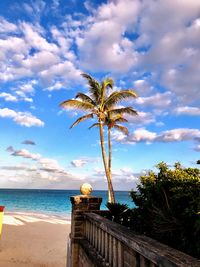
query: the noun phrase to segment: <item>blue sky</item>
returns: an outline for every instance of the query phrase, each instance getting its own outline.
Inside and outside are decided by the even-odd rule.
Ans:
[[[115,81],[115,89],[134,88],[139,97],[126,103],[138,110],[138,117],[129,117],[129,135],[125,136],[118,132],[112,131],[113,147],[113,183],[116,190],[131,190],[138,181],[138,176],[153,168],[158,162],[165,161],[170,165],[179,160],[183,166],[198,166],[194,163],[200,158],[200,104],[200,4],[199,0],[183,1],[174,0],[158,1],[148,0],[78,1],[50,0],[20,1],[2,0],[0,4],[0,136],[0,188],[43,188],[76,189],[84,182],[90,182],[95,189],[107,189],[102,165],[98,133],[97,129],[87,130],[93,122],[86,122],[70,130],[69,127],[81,113],[74,110],[67,111],[59,108],[59,104],[62,100],[73,98],[78,91],[87,92],[87,86],[80,74],[85,71],[98,79],[112,76]]]

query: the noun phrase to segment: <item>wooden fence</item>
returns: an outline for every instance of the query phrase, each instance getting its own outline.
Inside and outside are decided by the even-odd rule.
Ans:
[[[87,266],[94,266],[127,267],[196,267],[200,267],[200,261],[197,260],[181,252],[171,248],[145,236],[139,235],[116,223],[112,222],[97,214],[93,213],[84,213],[84,237],[80,241],[80,246],[83,248],[80,251],[79,260],[80,266],[87,267],[86,259],[82,260],[84,252],[90,262]]]

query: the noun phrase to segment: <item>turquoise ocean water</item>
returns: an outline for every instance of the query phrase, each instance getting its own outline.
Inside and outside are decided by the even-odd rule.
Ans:
[[[31,190],[27,189],[0,189],[0,205],[5,206],[5,212],[20,212],[37,213],[49,215],[62,216],[70,216],[71,211],[71,207],[70,196],[80,195],[80,191],[76,190],[41,190],[35,189]],[[134,206],[134,205],[129,196],[129,192],[123,191],[116,191],[116,201],[122,203],[128,204],[130,208]],[[103,198],[103,203],[102,201],[101,209],[106,209],[105,205],[107,202],[107,191],[93,191],[92,195]]]

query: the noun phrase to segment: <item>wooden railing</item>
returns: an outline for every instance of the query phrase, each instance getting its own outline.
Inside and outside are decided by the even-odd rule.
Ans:
[[[84,225],[84,237],[81,244],[83,250],[87,250],[87,254],[91,259],[93,256],[93,262],[97,262],[92,266],[129,267],[159,267],[157,266],[166,267],[200,267],[200,261],[197,260],[185,254],[160,243],[145,236],[136,234],[125,227],[110,221],[95,213],[84,213],[85,220]]]

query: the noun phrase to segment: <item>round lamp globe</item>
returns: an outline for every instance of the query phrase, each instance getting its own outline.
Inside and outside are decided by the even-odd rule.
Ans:
[[[92,191],[92,187],[89,183],[85,183],[81,185],[83,186],[80,187],[80,192],[84,195],[90,195],[90,194]]]

